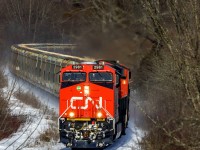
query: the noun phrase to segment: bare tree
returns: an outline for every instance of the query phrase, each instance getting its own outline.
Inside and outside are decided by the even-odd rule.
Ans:
[[[146,25],[149,32],[156,41],[157,45],[156,44],[152,51],[153,57],[148,59],[151,64],[146,71],[148,72],[147,78],[145,80],[147,98],[150,104],[148,110],[144,110],[145,115],[148,116],[153,124],[153,129],[144,139],[144,149],[169,149],[192,150],[200,148],[199,137],[200,125],[199,127],[200,109],[200,91],[199,84],[200,78],[199,59],[199,34],[200,36],[199,27],[199,14],[200,10],[199,7],[200,3],[196,0],[186,1],[166,0],[168,1],[150,0],[147,1],[141,1],[141,5],[143,9],[143,16],[146,21],[142,23]]]
[[[17,1],[13,0],[5,0],[4,3],[6,7],[7,11],[6,12],[8,21],[10,22],[14,22],[15,25],[19,25],[23,28],[24,32],[29,34],[33,36],[32,37],[33,42],[35,41],[37,33],[41,27],[47,23],[51,16],[50,15],[51,10],[53,7],[53,1],[43,0],[45,1],[35,0],[21,0]]]

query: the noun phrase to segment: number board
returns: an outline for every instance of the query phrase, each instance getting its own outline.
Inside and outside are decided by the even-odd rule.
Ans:
[[[94,65],[93,68],[93,70],[103,70],[104,68],[104,66],[102,65]]]
[[[83,66],[81,65],[72,65],[72,69],[77,70],[82,70],[83,68]]]

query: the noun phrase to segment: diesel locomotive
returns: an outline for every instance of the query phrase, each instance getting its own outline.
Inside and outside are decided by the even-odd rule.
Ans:
[[[66,145],[66,147],[71,147],[72,149],[79,148],[103,148],[113,143],[114,140],[125,134],[129,119],[129,110],[130,92],[129,83],[131,78],[131,74],[130,69],[116,61],[100,60],[92,62],[85,62],[81,63],[71,64],[61,69],[60,74],[59,107],[59,125],[60,141]]]

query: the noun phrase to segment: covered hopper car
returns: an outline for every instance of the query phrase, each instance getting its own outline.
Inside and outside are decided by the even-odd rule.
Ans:
[[[60,69],[66,66],[75,62],[93,61],[95,59],[74,56],[60,53],[63,49],[67,53],[74,51],[76,45],[72,44],[51,44],[45,43],[47,44],[23,44],[13,45],[11,48],[12,51],[10,67],[11,71],[16,75],[37,86],[53,94],[57,97],[58,97],[59,93],[59,73]]]

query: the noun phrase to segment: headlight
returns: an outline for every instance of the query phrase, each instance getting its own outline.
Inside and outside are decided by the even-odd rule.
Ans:
[[[71,118],[75,117],[75,113],[74,112],[70,112],[69,115],[70,119]]]
[[[84,86],[84,95],[89,95],[89,86]]]
[[[97,118],[101,118],[103,115],[101,112],[97,112]]]

